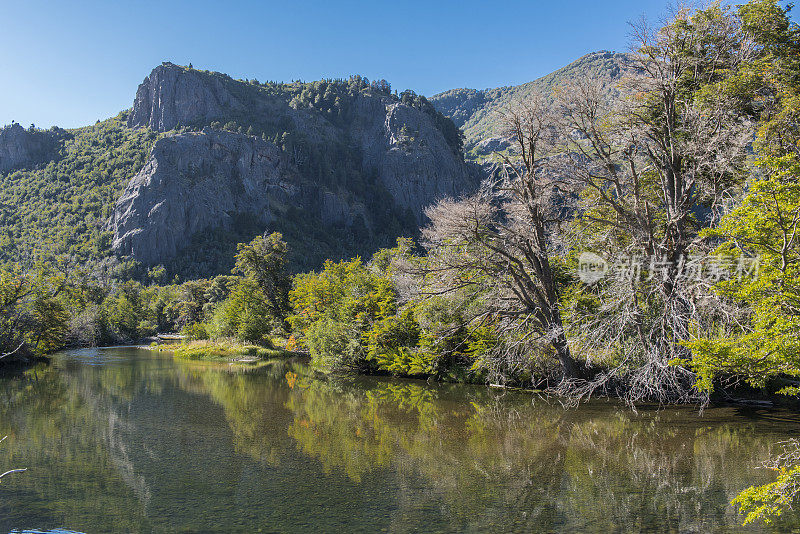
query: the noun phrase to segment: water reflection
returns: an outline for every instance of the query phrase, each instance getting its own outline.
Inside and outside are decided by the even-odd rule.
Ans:
[[[23,377],[0,379],[0,434],[11,436],[0,447],[0,466],[28,466],[31,471],[0,486],[0,530],[61,527],[86,531],[264,530],[303,531],[307,529],[485,531],[739,531],[738,520],[727,502],[745,486],[767,480],[771,474],[755,468],[774,442],[796,433],[799,422],[792,414],[743,412],[730,408],[708,409],[701,418],[692,408],[634,413],[605,401],[571,410],[532,396],[483,388],[370,378],[333,379],[315,376],[299,362],[280,362],[255,370],[174,362],[162,353],[117,348],[99,359],[86,352],[66,353],[51,366],[31,369]],[[791,516],[774,530],[800,526]]]
[[[289,432],[307,454],[318,457],[328,471],[337,466],[357,481],[377,467],[390,465],[400,474],[420,474],[426,479],[425,499],[440,498],[457,528],[487,529],[500,523],[528,530],[612,531],[622,529],[708,531],[736,525],[736,517],[726,503],[756,475],[752,467],[766,454],[772,441],[761,424],[742,422],[732,410],[711,410],[701,419],[692,411],[684,409],[637,415],[604,402],[567,412],[559,404],[535,403],[523,395],[494,395],[482,389],[465,393],[464,388],[430,388],[416,384],[377,383],[368,388],[314,382],[291,397],[287,405],[295,414]]]

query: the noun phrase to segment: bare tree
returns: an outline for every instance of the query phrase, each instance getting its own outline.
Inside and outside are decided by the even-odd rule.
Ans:
[[[752,125],[737,99],[724,89],[743,63],[754,57],[754,46],[742,31],[738,18],[717,4],[701,11],[678,10],[669,24],[654,32],[643,23],[634,26],[636,49],[633,72],[623,79],[624,98],[612,103],[603,98],[600,89],[589,79],[561,92],[560,124],[566,141],[563,174],[570,176],[581,192],[580,217],[573,230],[582,233],[574,241],[604,252],[642,260],[643,272],[622,280],[611,280],[592,290],[600,296],[601,306],[577,321],[574,341],[589,354],[615,353],[616,364],[592,384],[574,385],[573,390],[587,395],[596,388],[626,382],[632,400],[654,397],[663,401],[685,400],[691,395],[692,375],[686,369],[670,364],[672,359],[691,357],[680,343],[689,339],[690,331],[700,318],[697,303],[698,293],[684,272],[688,255],[700,245],[699,228],[710,223],[725,195],[744,181],[746,151],[753,137]]]
[[[550,109],[540,97],[513,103],[504,114],[505,134],[513,140],[515,154],[501,156],[502,161],[493,180],[488,181],[479,193],[459,201],[443,200],[426,212],[432,223],[423,230],[423,244],[429,251],[425,292],[438,294],[466,290],[473,291],[474,296],[484,300],[484,304],[470,320],[473,324],[491,323],[497,327],[503,340],[495,355],[498,368],[524,364],[535,344],[543,342],[551,347],[566,378],[575,379],[582,375],[582,367],[571,354],[563,326],[559,301],[559,287],[549,256],[553,249],[549,236],[552,225],[563,219],[556,209],[561,184],[548,169],[548,155],[556,138]]]

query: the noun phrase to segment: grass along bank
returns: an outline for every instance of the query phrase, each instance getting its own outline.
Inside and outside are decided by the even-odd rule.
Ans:
[[[281,348],[276,348],[274,344],[270,347],[244,343],[231,339],[219,339],[215,340],[204,340],[188,341],[178,344],[159,345],[156,350],[173,352],[175,358],[196,361],[226,362],[252,363],[271,359],[295,357],[303,354]]]

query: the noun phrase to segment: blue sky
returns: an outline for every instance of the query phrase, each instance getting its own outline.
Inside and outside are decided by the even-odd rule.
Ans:
[[[628,49],[628,22],[644,16],[656,21],[666,12],[667,0],[578,1],[574,0],[527,1],[421,1],[385,2],[325,1],[239,2],[232,1],[52,2],[29,0],[0,0],[0,125],[16,120],[24,125],[76,127],[109,117],[131,106],[137,86],[153,67],[165,60],[228,73],[235,78],[287,81],[295,79],[310,80],[360,73],[371,79],[386,78],[397,89],[409,88],[427,96],[456,86],[481,88],[524,83],[556,69],[589,52],[602,49],[621,51]]]

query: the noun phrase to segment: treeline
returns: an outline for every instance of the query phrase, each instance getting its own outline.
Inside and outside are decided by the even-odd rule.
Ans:
[[[214,278],[162,285],[166,275],[165,269],[159,266],[148,271],[149,284],[105,275],[100,271],[83,271],[66,257],[40,262],[35,269],[26,272],[20,269],[0,270],[0,309],[2,316],[0,327],[0,359],[23,360],[44,355],[66,346],[95,346],[136,343],[158,333],[182,331],[194,339],[232,338],[253,343],[269,345],[271,332],[282,332],[281,317],[285,317],[286,305],[276,301],[271,304],[258,284],[270,284],[269,280],[260,278],[263,265],[249,264],[250,261],[272,261],[257,258],[250,252],[268,242],[283,247],[277,260],[283,277],[269,294],[281,293],[288,296],[289,277],[285,273],[285,245],[276,234],[265,239],[259,237],[247,246],[240,246],[235,271],[245,276],[218,276]]]

